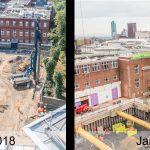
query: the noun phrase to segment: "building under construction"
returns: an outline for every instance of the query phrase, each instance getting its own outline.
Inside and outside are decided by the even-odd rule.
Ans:
[[[149,95],[150,81],[150,57],[149,53],[141,53],[125,57],[111,58],[107,58],[84,59],[76,61],[75,66],[75,85],[76,83],[75,90],[75,133],[75,146],[77,150],[87,149],[116,150],[127,150],[131,147],[136,150],[141,150],[150,149],[149,145],[138,145],[140,137],[149,139],[150,121],[150,99]]]

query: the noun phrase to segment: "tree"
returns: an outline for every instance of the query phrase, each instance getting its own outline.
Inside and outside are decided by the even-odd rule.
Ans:
[[[64,98],[63,94],[65,89],[63,83],[63,77],[61,73],[59,72],[55,72],[54,76],[55,80],[55,89],[56,89],[55,93],[57,98],[64,99]]]

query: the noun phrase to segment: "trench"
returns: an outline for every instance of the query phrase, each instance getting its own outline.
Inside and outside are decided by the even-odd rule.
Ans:
[[[103,129],[110,128],[111,130],[111,126],[117,123],[121,122],[125,123],[126,121],[126,119],[121,117],[118,115],[116,115],[112,117],[109,114],[108,116],[104,116],[106,117],[100,119],[93,122],[91,122],[85,125],[84,123],[82,126],[82,128],[87,131],[90,132],[98,132],[98,127],[102,127]],[[124,110],[122,111],[124,112],[131,115],[143,120],[147,121],[148,123],[150,120],[150,112],[149,112],[142,110],[132,107]]]

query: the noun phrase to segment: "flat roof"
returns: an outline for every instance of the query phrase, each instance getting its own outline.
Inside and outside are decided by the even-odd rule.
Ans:
[[[37,146],[42,150],[65,150],[66,148],[66,105],[63,106],[53,111],[31,123],[23,127],[24,132],[30,137],[35,144]]]
[[[114,57],[116,56],[112,57],[114,56],[110,57],[103,57],[99,58],[101,57],[97,57],[91,58],[87,57],[83,59],[76,59],[75,61],[75,65],[81,65],[88,64],[92,64],[101,62],[112,61],[117,61],[118,59],[118,57]]]
[[[42,7],[35,6],[33,7],[26,7],[26,5],[32,0],[12,0],[8,2],[7,2],[4,10],[2,11],[1,9],[1,13],[0,18],[36,18],[36,16],[42,17],[40,18],[43,19],[50,19],[50,15],[51,9],[50,11],[51,6],[49,5],[45,5]]]

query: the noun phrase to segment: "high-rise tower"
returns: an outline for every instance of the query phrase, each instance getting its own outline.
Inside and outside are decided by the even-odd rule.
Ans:
[[[111,34],[113,39],[115,39],[117,34],[117,30],[115,21],[112,21],[111,24]]]

